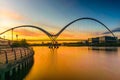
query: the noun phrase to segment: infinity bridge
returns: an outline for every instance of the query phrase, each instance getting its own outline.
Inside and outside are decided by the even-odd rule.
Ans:
[[[56,40],[63,31],[72,24],[78,21],[83,20],[91,20],[96,22],[100,24],[105,28],[109,31],[107,32],[110,32],[114,38],[115,36],[111,30],[104,24],[98,20],[93,18],[85,17],[82,18],[79,18],[71,22],[62,28],[58,33],[54,35],[41,28],[37,26],[29,25],[25,25],[14,27],[5,31],[1,33],[0,34],[1,35],[11,30],[12,30],[12,36],[13,36],[13,30],[17,28],[28,27],[35,28],[45,33],[50,39],[52,43],[52,46],[55,46],[55,44],[57,41]],[[12,38],[13,38],[13,37],[12,37]]]
[[[0,80],[15,80],[10,77],[14,76],[12,77],[19,79],[17,80],[22,80],[17,78],[20,76],[18,74],[18,77],[14,77],[16,76],[16,72],[20,73],[22,73],[18,71],[26,72],[25,71],[27,70],[25,69],[30,69],[34,61],[32,60],[34,60],[33,57],[34,52],[32,48],[24,48],[22,47],[23,48],[18,47],[20,48],[15,48],[11,49],[11,48],[4,49],[0,49]],[[68,24],[61,29],[58,33],[54,35],[39,27],[31,25],[25,25],[14,27],[5,31],[1,33],[0,34],[1,35],[9,31],[12,31],[12,41],[13,39],[13,30],[17,28],[28,27],[34,28],[39,30],[45,33],[50,39],[52,44],[48,47],[55,48],[59,47],[57,46],[59,45],[56,45],[57,40],[56,40],[64,30],[70,26],[72,24],[78,21],[83,20],[91,20],[96,22],[100,24],[108,30],[108,32],[112,34],[113,37],[115,37],[115,35],[113,33],[108,27],[98,20],[93,18],[85,17],[84,18],[80,18],[73,21]]]

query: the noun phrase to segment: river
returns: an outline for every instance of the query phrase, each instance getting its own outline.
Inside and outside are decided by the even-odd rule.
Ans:
[[[119,47],[113,48],[108,48],[100,47],[102,48],[88,47],[60,47],[57,49],[50,49],[47,47],[33,47],[33,48],[35,52],[34,59],[34,63],[28,74],[25,76],[24,80],[120,80],[120,49]]]

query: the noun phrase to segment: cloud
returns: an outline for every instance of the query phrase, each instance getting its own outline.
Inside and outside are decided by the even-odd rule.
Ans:
[[[51,31],[54,29],[56,31],[54,32],[59,31],[59,27],[56,27],[56,25],[53,25],[47,22],[42,22],[44,21],[40,22],[42,21],[36,21],[33,19],[29,18],[29,17],[15,11],[7,9],[0,9],[0,18],[2,21],[2,23],[0,25],[5,26],[8,25],[6,26],[11,26],[11,23],[13,23],[9,20],[19,21],[22,22],[20,21],[24,22],[22,23],[27,22],[27,24],[30,23],[31,24],[41,26],[39,27],[46,29],[44,28],[48,28],[48,31],[52,30]],[[10,24],[7,24],[7,21],[11,22],[10,23]],[[5,23],[6,24],[4,24],[4,23]],[[2,25],[2,24],[3,24],[3,25]]]
[[[114,32],[112,33],[116,32],[120,32],[120,27],[116,28],[110,31]],[[110,34],[110,32],[108,31],[106,32],[102,33],[104,34]]]
[[[75,37],[75,36],[71,34],[66,33],[62,35],[60,36],[62,37],[66,37],[64,38],[68,37],[67,38]]]
[[[5,10],[0,10],[0,17],[5,18],[11,19],[14,20],[27,20],[27,18],[21,14],[18,13],[14,11],[3,9]]]
[[[34,37],[45,36],[45,34],[43,33],[32,31],[24,29],[17,29],[19,30],[15,30],[14,32],[19,35],[28,36]]]

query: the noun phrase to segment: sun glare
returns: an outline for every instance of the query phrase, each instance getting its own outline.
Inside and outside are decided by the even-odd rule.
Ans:
[[[0,23],[1,27],[8,27],[11,23],[11,21],[9,20],[4,19],[0,21],[2,22]]]

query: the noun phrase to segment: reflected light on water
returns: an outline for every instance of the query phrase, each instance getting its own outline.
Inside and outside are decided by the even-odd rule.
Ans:
[[[119,70],[120,64],[120,58],[119,54],[120,52],[120,48],[115,48],[115,50],[113,50],[109,51],[103,48],[103,50],[90,48],[86,47],[61,47],[58,49],[50,49],[47,47],[34,47],[35,53],[34,57],[35,61],[32,68],[29,73],[28,73],[24,79],[27,80],[46,80],[44,79],[51,80],[49,79],[54,80],[82,80],[80,79],[88,80],[92,79],[93,80],[109,80],[113,79],[116,80],[120,79],[119,73],[120,75],[120,68]]]

